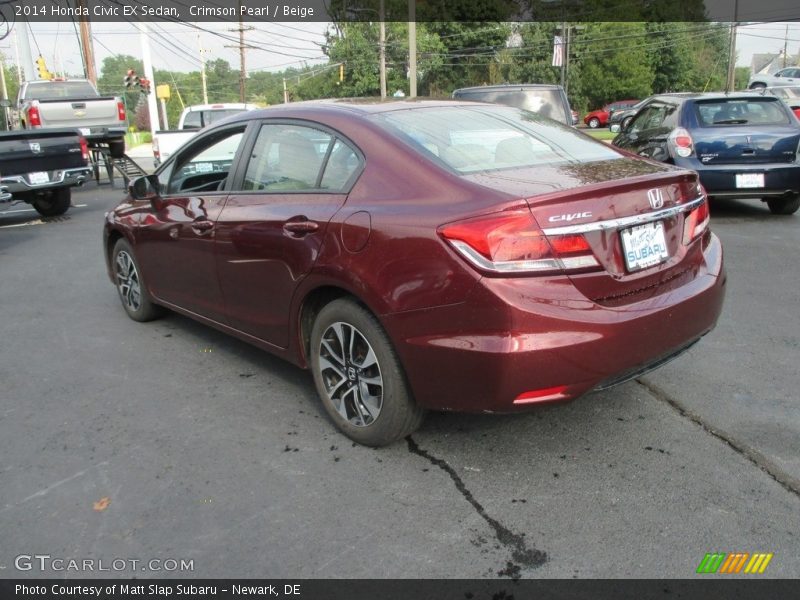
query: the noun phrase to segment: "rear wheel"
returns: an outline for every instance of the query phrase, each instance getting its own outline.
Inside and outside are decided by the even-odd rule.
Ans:
[[[600,122],[598,118],[594,117],[589,120],[587,124],[589,128],[595,129],[599,127],[600,126]]]
[[[766,200],[769,208],[772,214],[781,215],[792,215],[800,209],[800,196],[796,196],[792,198],[773,199],[771,198]]]
[[[375,316],[351,299],[338,299],[325,306],[316,318],[311,334],[310,355],[311,368],[318,393],[325,409],[338,428],[353,441],[369,446],[385,446],[408,435],[418,428],[424,417],[424,410],[417,407],[412,397],[401,365],[388,337]]]
[[[153,303],[148,293],[141,276],[141,272],[130,245],[125,239],[120,239],[116,243],[112,252],[112,263],[115,282],[123,307],[130,318],[137,321],[144,322],[152,320],[162,315],[165,310]]]
[[[71,188],[67,187],[54,189],[48,196],[38,198],[32,201],[33,206],[42,216],[49,217],[58,216],[63,214],[69,209],[71,202]]]

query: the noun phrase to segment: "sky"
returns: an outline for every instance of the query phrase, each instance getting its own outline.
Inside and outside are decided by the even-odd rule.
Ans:
[[[206,60],[225,59],[236,69],[239,64],[238,49],[229,47],[238,43],[238,33],[234,31],[236,23],[195,23],[202,31],[187,24],[163,23],[148,25],[151,29],[150,44],[154,68],[178,71],[199,71],[200,46],[204,47]],[[319,46],[323,43],[327,23],[304,22],[300,23],[252,23],[253,29],[245,33],[246,42],[254,47],[246,51],[246,67],[247,71],[276,70],[324,62],[325,58]],[[32,55],[44,54],[50,71],[79,74],[81,66],[78,42],[72,23],[51,22],[31,24],[33,36],[30,42]],[[737,66],[750,66],[753,53],[779,52],[784,46],[784,38],[788,38],[787,46],[789,55],[800,54],[800,23],[774,23],[740,25],[737,38]],[[104,57],[116,54],[125,54],[142,57],[140,35],[131,23],[93,23],[92,29],[98,74]],[[0,51],[11,64],[15,59],[14,34],[0,41]]]

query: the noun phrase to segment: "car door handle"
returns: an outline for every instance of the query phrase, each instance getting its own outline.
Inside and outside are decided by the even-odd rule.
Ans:
[[[209,220],[200,220],[194,221],[191,225],[193,229],[203,232],[211,230],[214,226],[214,222]]]
[[[287,232],[296,236],[300,236],[315,232],[319,227],[318,223],[305,220],[307,221],[289,221],[284,224],[283,229]]]

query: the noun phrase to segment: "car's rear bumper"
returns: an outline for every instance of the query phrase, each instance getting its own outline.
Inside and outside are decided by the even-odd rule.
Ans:
[[[48,172],[49,181],[42,184],[32,183],[30,179],[30,174],[18,175],[13,175],[0,178],[0,182],[5,187],[13,194],[19,193],[43,191],[55,188],[70,186],[81,185],[89,179],[91,175],[91,168],[87,166],[67,169],[62,169]]]
[[[466,302],[455,305],[382,317],[388,331],[395,342],[417,402],[427,408],[476,412],[513,412],[541,402],[569,400],[587,392],[626,380],[675,356],[713,328],[721,311],[726,283],[720,241],[711,235],[695,277],[687,284],[646,300],[618,307],[601,306],[581,295],[566,277],[513,279],[483,278]]]
[[[697,171],[702,184],[710,197],[725,198],[745,198],[776,197],[792,195],[800,193],[800,164],[792,163],[706,165],[695,159],[675,159],[676,165]],[[753,174],[764,173],[764,188],[737,188],[736,181],[736,174]]]

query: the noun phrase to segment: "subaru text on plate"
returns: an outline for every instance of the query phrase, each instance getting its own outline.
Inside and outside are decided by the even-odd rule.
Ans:
[[[107,215],[104,238],[108,272],[130,317],[141,322],[154,318],[166,307],[217,328],[311,370],[321,401],[334,423],[354,441],[373,446],[389,444],[418,428],[426,409],[508,413],[546,402],[566,400],[625,381],[676,357],[714,327],[721,310],[725,286],[721,244],[710,228],[706,198],[693,172],[632,157],[561,124],[513,107],[455,102],[328,102],[289,104],[246,113],[206,129],[162,165],[156,174],[133,181],[130,196]]]

